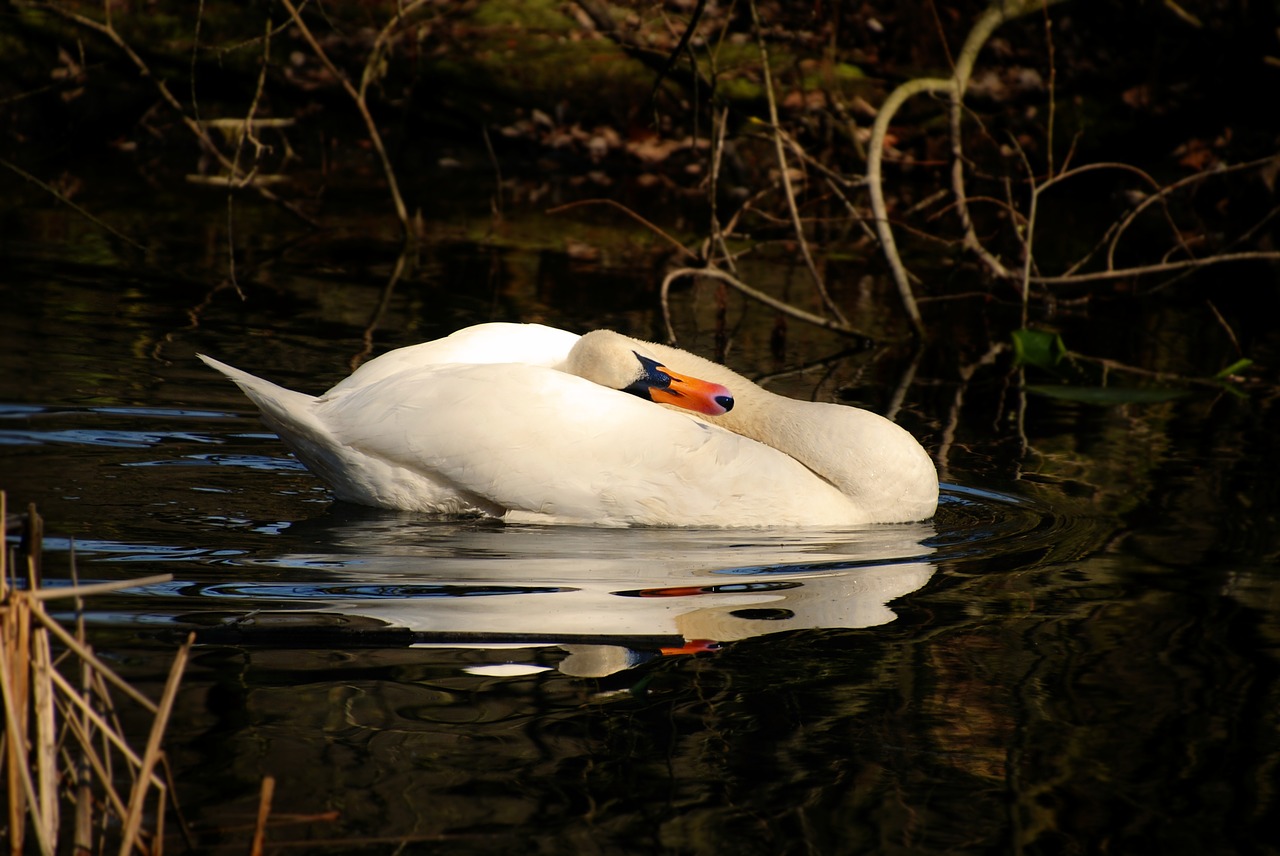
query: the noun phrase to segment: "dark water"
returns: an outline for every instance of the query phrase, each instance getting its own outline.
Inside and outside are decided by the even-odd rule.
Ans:
[[[172,263],[127,263],[89,226],[45,211],[8,238],[0,318],[0,483],[14,504],[36,501],[48,521],[48,575],[64,577],[72,538],[81,578],[118,580],[169,572],[173,581],[91,599],[84,613],[99,651],[146,692],[157,696],[175,645],[193,628],[200,635],[166,740],[183,810],[203,849],[247,853],[262,776],[278,779],[267,845],[285,852],[576,853],[1263,853],[1273,846],[1280,777],[1280,583],[1274,386],[1235,395],[1208,388],[1161,403],[1090,405],[1025,394],[1006,354],[985,361],[976,320],[957,308],[944,343],[915,359],[903,350],[865,350],[826,362],[843,345],[793,326],[782,353],[771,351],[772,315],[730,301],[734,365],[793,395],[836,397],[895,413],[935,454],[946,483],[938,518],[926,524],[830,532],[607,530],[439,521],[337,505],[258,423],[236,389],[193,359],[202,351],[313,393],[345,375],[353,359],[486,320],[535,320],[656,335],[654,276],[627,257],[582,266],[560,251],[457,239],[427,246],[409,278],[384,291],[396,253],[377,243],[333,240],[259,250],[241,298],[216,286],[224,260],[192,237],[163,249]],[[1154,369],[1210,375],[1231,356],[1191,309],[1158,304],[1115,319],[1063,321],[1070,343]],[[713,354],[714,292],[677,294],[677,320],[695,348]],[[1263,362],[1277,342],[1265,329],[1245,345]]]

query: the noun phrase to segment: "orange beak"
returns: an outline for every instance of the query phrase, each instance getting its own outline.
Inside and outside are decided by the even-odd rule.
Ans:
[[[666,647],[660,649],[661,653],[668,656],[677,655],[689,655],[701,653],[718,651],[721,647],[720,643],[714,640],[695,639],[689,640],[681,647]]]
[[[722,415],[733,408],[734,400],[731,392],[724,386],[672,371],[653,359],[634,352],[643,370],[639,378],[622,390],[626,392],[657,403],[670,405],[712,416]]]
[[[732,409],[734,403],[732,393],[724,386],[672,371],[664,366],[657,368],[670,378],[670,384],[664,387],[650,386],[649,393],[651,400],[657,403],[666,404],[712,416],[721,415]]]

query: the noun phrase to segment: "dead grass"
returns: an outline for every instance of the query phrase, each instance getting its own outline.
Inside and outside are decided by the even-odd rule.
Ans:
[[[72,585],[43,586],[41,562],[42,522],[32,506],[22,521],[23,542],[15,557],[0,549],[0,687],[3,697],[3,729],[0,733],[0,778],[8,795],[6,825],[11,853],[29,852],[31,841],[42,854],[105,852],[115,846],[120,854],[162,852],[166,813],[174,791],[165,769],[162,740],[194,638],[190,637],[177,651],[159,702],[146,698],[100,660],[85,639],[83,620],[78,620],[73,633],[53,620],[44,609],[46,600],[73,598],[79,615],[82,597],[171,579],[167,576],[79,586],[72,553]],[[121,727],[122,704],[139,707],[152,721],[144,747],[132,748]],[[0,514],[7,521],[5,495],[0,491]],[[70,851],[62,840],[68,833],[74,837]]]

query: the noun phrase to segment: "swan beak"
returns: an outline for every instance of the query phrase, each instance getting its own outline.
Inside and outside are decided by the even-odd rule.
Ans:
[[[716,416],[726,413],[732,409],[734,402],[731,392],[725,386],[674,372],[660,366],[660,370],[670,377],[671,381],[669,385],[664,387],[650,387],[649,396],[656,403],[667,404],[707,415]]]
[[[724,386],[673,371],[653,360],[636,354],[645,370],[644,376],[623,390],[658,403],[670,405],[711,416],[723,415],[733,408],[734,400],[731,392]]]

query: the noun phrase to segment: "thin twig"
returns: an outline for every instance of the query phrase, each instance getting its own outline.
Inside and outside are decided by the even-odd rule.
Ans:
[[[492,211],[497,222],[501,222],[503,215],[503,203],[504,181],[500,163],[496,154],[487,126],[482,126],[481,131],[487,154],[494,171],[495,187],[494,194],[491,200]]]
[[[397,12],[378,33],[363,70],[359,95],[361,99],[365,98],[369,84],[377,77],[376,69],[380,64],[382,53],[391,36],[405,19],[430,0],[412,0],[408,3],[403,5],[397,4]]]
[[[690,40],[706,7],[706,0],[696,0],[695,7],[691,13],[690,18],[675,47],[669,55],[665,63],[659,70],[656,76],[647,102],[655,115],[655,126],[657,125],[656,104],[657,95],[662,84],[681,56],[688,49],[694,71],[693,79],[696,87],[698,77],[696,60],[690,48]]]
[[[93,223],[123,241],[137,249],[145,252],[147,248],[142,244],[114,228],[58,191],[48,184],[5,159],[0,158],[0,164],[53,196],[60,202],[68,206]]]
[[[29,615],[32,610],[16,594],[11,598],[13,621],[0,626],[0,695],[3,703],[9,798],[8,802],[10,835],[15,853],[20,851],[25,829],[26,813],[30,812],[35,822],[37,841],[43,854],[54,853],[54,842],[46,838],[47,827],[42,816],[36,785],[26,756],[29,694],[27,665],[30,661],[29,640]],[[11,641],[3,630],[8,630],[15,636]]]
[[[993,270],[1007,276],[1010,271],[985,251],[972,233],[972,224],[964,204],[963,155],[959,142],[960,106],[979,53],[996,28],[1007,21],[1063,0],[994,0],[974,24],[957,58],[951,78],[920,78],[905,82],[891,92],[877,113],[869,143],[866,173],[875,226],[905,309],[918,336],[924,336],[923,324],[906,269],[897,250],[884,198],[881,173],[884,146],[890,122],[908,99],[921,93],[948,94],[951,98],[952,144],[953,148],[952,177],[957,199],[957,208],[966,232],[965,246],[978,253]]]
[[[882,183],[881,166],[887,133],[891,120],[904,103],[915,94],[944,92],[953,87],[951,80],[922,78],[906,82],[893,90],[880,107],[873,125],[867,153],[866,182],[872,209],[873,225],[879,238],[881,246],[912,328],[918,337],[924,337],[924,325],[910,282],[910,278],[899,254],[887,211]]]
[[[1235,332],[1212,301],[1205,301],[1218,323],[1223,328],[1236,351],[1237,355],[1243,355],[1243,351]]]
[[[196,121],[200,122],[200,113],[197,92],[197,63],[199,55],[201,40],[201,34],[205,11],[205,0],[198,0],[196,11],[188,76],[189,80],[192,114]],[[271,23],[268,18],[268,29]]]
[[[1245,252],[1222,254],[1213,256],[1110,270],[1055,276],[1034,275],[1029,278],[1030,282],[1046,285],[1070,285],[1101,281],[1113,280],[1208,267],[1213,265],[1241,261],[1280,261],[1280,251],[1249,251]]]
[[[61,674],[53,671],[50,676],[68,701],[83,713],[91,723],[95,725],[107,740],[117,748],[127,761],[136,767],[141,765],[142,760],[128,744],[119,731],[101,717],[93,708],[90,700],[80,695],[76,690]],[[155,779],[155,783],[160,783],[160,779]]]
[[[779,380],[800,376],[819,368],[826,370],[829,375],[838,364],[864,351],[864,349],[857,347],[847,347],[835,353],[812,359],[774,371],[751,375],[750,380],[763,387]]]
[[[32,599],[40,601],[72,597],[78,598],[86,596],[154,585],[172,581],[174,575],[168,573],[139,578],[53,588],[45,587],[27,593]]]
[[[238,135],[234,154],[232,174],[228,181],[227,212],[228,281],[243,302],[246,298],[237,280],[236,273],[234,201],[235,195],[232,191],[232,182],[238,173],[240,159],[246,140],[252,138],[254,118],[266,83],[266,72],[269,65],[269,54],[271,30],[271,22],[269,16],[266,21],[259,75],[253,98],[244,120],[242,130]],[[250,177],[246,176],[241,185],[249,182]]]
[[[979,197],[968,197],[965,181],[965,160],[962,135],[963,100],[959,92],[953,88],[950,112],[950,128],[952,153],[951,186],[955,201],[954,206],[961,225],[964,248],[977,256],[996,277],[1009,280],[1017,276],[996,255],[990,252],[977,236],[970,210],[970,202],[979,201]]]
[[[661,299],[665,302],[671,283],[683,277],[704,277],[715,279],[728,285],[741,293],[786,315],[809,324],[846,335],[874,339],[870,335],[847,324],[810,313],[749,286],[729,273],[713,267],[702,268],[678,268],[668,273],[661,284],[660,291]],[[667,333],[669,341],[673,342],[677,339],[668,318]]]
[[[127,806],[114,786],[112,773],[97,752],[93,751],[93,736],[86,727],[86,722],[93,722],[87,718],[84,723],[73,717],[71,709],[67,704],[67,700],[79,699],[78,694],[66,694],[63,703],[64,713],[78,743],[82,749],[86,759],[93,770],[109,802],[119,817],[125,817]]]
[[[1067,351],[1063,358],[1098,365],[1109,371],[1121,372],[1160,381],[1170,381],[1200,387],[1208,387],[1220,389],[1223,385],[1222,380],[1218,378],[1207,378],[1182,375],[1177,373],[1146,369],[1103,357],[1097,357],[1073,351]]]
[[[181,103],[172,93],[165,81],[158,77],[136,51],[128,44],[114,27],[111,21],[111,3],[104,3],[105,24],[52,3],[35,3],[27,1],[19,5],[50,11],[85,28],[104,36],[119,48],[137,68],[141,76],[152,80],[165,103],[176,112],[181,121],[200,141],[217,160],[222,167],[230,172],[233,166],[231,159],[217,146],[200,122],[190,116]],[[278,196],[261,184],[253,184],[254,189],[263,197],[283,207],[308,224],[316,228],[319,224],[296,205]]]
[[[888,403],[882,415],[891,421],[896,422],[899,413],[906,399],[907,394],[914,383],[924,351],[924,345],[918,341],[913,349],[912,357],[908,364],[901,374]]]
[[[406,246],[397,258],[392,274],[383,290],[378,303],[371,317],[362,334],[362,349],[352,357],[349,363],[350,371],[354,372],[359,366],[373,351],[373,337],[389,305],[396,286],[403,274],[407,264],[408,249]]]
[[[1042,6],[1049,78],[1047,86],[1048,106],[1048,116],[1046,126],[1046,141],[1047,175],[1054,175],[1054,162],[1056,103],[1056,82],[1057,78],[1055,44],[1052,33],[1052,19],[1049,14],[1048,3]]]
[[[842,326],[848,327],[848,321],[828,292],[823,278],[818,270],[807,241],[795,198],[795,193],[790,177],[785,148],[783,141],[768,53],[760,18],[755,0],[748,0],[762,65],[763,83],[769,111],[772,134],[780,175],[781,183],[799,248],[813,282],[825,306]]]
[[[1170,194],[1187,186],[1209,178],[1235,172],[1255,169],[1277,160],[1275,155],[1264,158],[1211,170],[1205,170],[1179,180],[1161,188],[1138,204],[1122,222],[1113,236],[1108,251],[1107,267],[1112,269],[1116,247],[1121,235],[1143,210],[1157,201],[1163,205]],[[1173,233],[1181,240],[1179,230],[1171,224]]]
[[[338,69],[303,19],[298,9],[291,0],[281,0],[315,55],[353,100],[360,115],[365,124],[368,135],[378,155],[397,215],[402,227],[404,239],[411,242],[417,237],[399,188],[394,169],[376,124],[368,108],[366,98],[367,88],[372,76],[373,60],[377,55],[386,36],[404,17],[423,4],[427,0],[415,0],[399,10],[396,15],[380,33],[363,73],[359,91],[355,88],[345,74]]]
[[[169,782],[171,786],[167,789],[170,801],[170,805],[173,810],[178,822],[178,827],[188,850],[193,852],[196,848],[196,842],[191,830],[191,826],[186,817],[179,800],[176,787],[172,786],[175,781],[168,754],[162,756],[161,762],[164,769],[164,779]]]
[[[711,232],[711,239],[717,246],[720,251],[722,259],[732,272],[736,273],[733,255],[729,250],[724,231],[719,220],[719,209],[718,204],[720,173],[723,161],[723,154],[728,122],[728,107],[724,107],[718,114],[713,114],[713,134],[716,140],[712,150],[712,160],[709,175],[708,195]],[[664,303],[664,314],[668,313]],[[669,316],[667,322],[670,329]]]
[[[1124,225],[1132,212],[1125,218],[1112,223],[1104,233],[1096,245],[1083,256],[1066,269],[1065,274],[1071,274],[1088,264],[1102,248],[1111,245],[1113,237]],[[1160,184],[1151,176],[1140,168],[1121,163],[1098,163],[1085,165],[1076,169],[1083,171],[1089,169],[1107,169],[1111,168],[1132,172],[1151,187],[1158,190]],[[1064,168],[1059,178],[1068,175],[1068,171]],[[1080,173],[1073,169],[1070,174],[1075,176]],[[1166,217],[1170,216],[1166,203],[1165,207]],[[1108,261],[1108,268],[1114,266]],[[1177,232],[1176,226],[1172,231]]]
[[[605,198],[580,200],[551,208],[546,211],[547,214],[558,214],[584,205],[606,205],[617,209],[643,225],[655,234],[665,240],[690,260],[699,260],[700,257],[667,232],[633,210],[614,200]]]
[[[934,458],[942,479],[950,478],[949,465],[949,455],[954,444],[965,394],[971,387],[970,381],[979,368],[993,364],[998,357],[1007,350],[1008,346],[1002,343],[995,343],[977,361],[961,366],[959,370],[959,382],[956,386],[954,397],[948,412],[948,417],[944,425],[934,453]]]
[[[1040,195],[1046,187],[1050,186],[1054,179],[1050,179],[1043,184],[1037,185],[1032,167],[1024,148],[1014,138],[1013,145],[1028,174],[1028,180],[1032,188],[1026,220],[1026,224],[1019,237],[1023,247],[1023,263],[1021,277],[1021,327],[1025,329],[1028,321],[1030,290],[1030,279],[1034,263],[1034,255],[1033,248],[1035,236],[1036,218],[1038,212]]]

